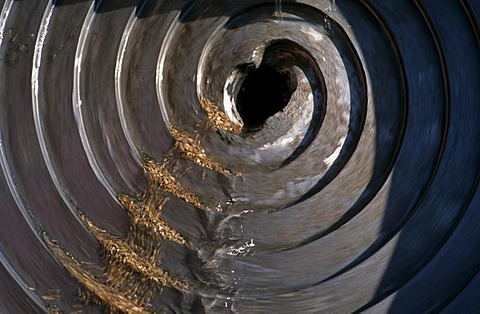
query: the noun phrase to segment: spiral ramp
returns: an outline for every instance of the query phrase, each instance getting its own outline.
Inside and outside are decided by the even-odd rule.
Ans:
[[[480,168],[480,2],[476,0],[335,0],[266,1],[156,0],[2,0],[0,20],[0,313],[95,313],[110,312],[199,313],[271,313],[422,312],[469,313],[480,310],[479,172]]]

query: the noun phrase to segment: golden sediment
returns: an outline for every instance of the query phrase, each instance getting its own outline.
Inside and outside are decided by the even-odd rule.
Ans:
[[[44,240],[48,247],[53,252],[60,262],[79,283],[86,289],[88,293],[95,296],[96,303],[107,305],[111,312],[134,313],[149,313],[149,311],[144,307],[138,304],[133,300],[122,294],[118,291],[100,281],[88,271],[83,268],[73,257],[61,249],[57,244],[53,242],[44,234]]]
[[[168,198],[164,198],[158,205],[152,202],[140,202],[126,195],[123,194],[118,196],[118,198],[123,207],[129,212],[132,222],[132,226],[134,226],[138,229],[142,229],[147,230],[155,236],[159,236],[180,245],[187,245],[187,241],[174,229],[170,227],[167,223],[159,218],[161,209],[168,200]]]
[[[57,306],[51,305],[53,306],[49,306],[48,311],[52,314],[60,314],[61,312]]]
[[[41,298],[46,301],[59,301],[60,299],[60,291],[58,290],[50,290],[49,289],[48,294],[42,296]]]
[[[144,257],[140,256],[124,241],[93,224],[88,218],[82,216],[82,219],[90,230],[105,249],[107,257],[120,263],[128,267],[135,272],[139,274],[144,278],[149,280],[157,284],[166,285],[168,284],[174,287],[185,290],[188,286],[170,277],[167,272],[152,264]]]
[[[207,211],[211,210],[197,195],[187,190],[177,179],[182,175],[174,162],[178,162],[177,155],[202,167],[226,175],[240,176],[241,174],[226,168],[209,158],[201,146],[199,140],[185,132],[171,126],[170,130],[175,140],[175,144],[172,151],[160,162],[146,157],[142,163],[147,176],[147,187],[140,193],[132,197],[125,194],[119,194],[118,199],[123,208],[128,212],[130,219],[130,230],[124,239],[116,236],[99,227],[82,214],[80,218],[103,248],[105,267],[101,269],[102,276],[95,276],[68,253],[64,251],[44,234],[46,244],[59,261],[84,288],[86,301],[91,300],[98,304],[107,306],[111,312],[134,313],[148,313],[150,309],[149,304],[157,289],[167,285],[180,290],[195,289],[196,283],[192,282],[188,285],[172,277],[159,266],[161,245],[167,240],[194,250],[195,239],[188,241],[177,231],[161,218],[162,210],[169,200],[168,196],[180,199],[199,209]],[[201,104],[208,116],[210,129],[219,129],[238,134],[242,132],[241,126],[233,123],[210,101],[202,97]],[[55,301],[57,296],[45,296],[45,301]],[[179,151],[180,155],[173,154],[173,150]]]
[[[201,106],[206,113],[208,118],[208,126],[213,129],[216,128],[229,132],[236,134],[242,134],[242,126],[231,121],[224,112],[219,109],[213,102],[206,97],[202,96],[200,100]]]
[[[187,132],[181,131],[173,127],[170,127],[170,131],[175,140],[175,147],[183,153],[183,157],[187,159],[192,161],[203,168],[207,168],[216,172],[226,175],[234,175],[238,176],[242,175],[238,172],[235,172],[228,169],[216,162],[207,157],[205,150],[201,148],[199,140],[194,140]]]
[[[145,159],[143,162],[143,166],[151,180],[158,184],[162,187],[168,192],[178,198],[183,200],[188,203],[200,209],[206,210],[206,211],[210,210],[207,206],[203,204],[199,197],[185,189],[180,183],[170,172],[167,168],[167,161],[165,161],[161,164],[152,159]]]

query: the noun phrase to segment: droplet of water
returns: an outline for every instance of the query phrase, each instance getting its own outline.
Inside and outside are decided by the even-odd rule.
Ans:
[[[274,20],[277,22],[283,22],[282,11],[282,5],[281,0],[275,0],[275,5],[276,9],[275,14],[276,19]]]
[[[329,3],[329,5],[326,10],[324,20],[325,27],[329,32],[333,32],[332,26],[331,24],[330,15],[331,13],[336,11],[336,4],[335,0],[330,0]]]
[[[324,22],[326,30],[330,32],[332,31],[331,23],[330,18],[326,15],[324,18]]]

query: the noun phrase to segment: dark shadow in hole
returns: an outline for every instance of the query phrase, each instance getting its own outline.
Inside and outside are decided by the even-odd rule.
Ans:
[[[244,123],[246,129],[255,129],[262,126],[268,118],[283,110],[290,100],[293,93],[296,89],[297,83],[295,75],[288,70],[280,69],[268,64],[262,64],[256,69],[247,74],[238,93],[236,102],[238,111]]]
[[[266,81],[268,81],[268,75],[264,75],[263,80],[261,74],[258,84],[252,90],[258,89],[259,91],[251,94],[251,98],[244,102],[250,104],[256,104],[255,96],[260,94],[268,99],[270,94],[275,93],[276,90],[280,90],[277,103],[279,109],[283,109],[288,103],[298,84],[297,77],[292,71],[293,67],[297,67],[305,74],[313,92],[313,111],[312,120],[302,141],[292,154],[282,163],[281,167],[286,166],[297,157],[302,154],[309,144],[316,136],[319,130],[323,120],[326,106],[325,85],[322,74],[313,58],[306,49],[293,41],[281,39],[272,41],[265,49],[259,69],[267,69],[264,73],[273,68],[277,72],[282,73],[285,83],[284,90],[273,85],[274,89],[271,93],[262,91]],[[247,75],[251,75],[255,68],[251,62],[237,67],[238,70]],[[256,131],[261,125],[267,117],[261,115],[258,118],[261,123],[252,124],[247,123],[246,131]],[[242,98],[240,92],[236,100],[238,112],[242,111]],[[274,114],[280,110],[270,112]]]

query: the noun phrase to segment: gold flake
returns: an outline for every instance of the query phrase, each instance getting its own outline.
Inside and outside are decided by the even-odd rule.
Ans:
[[[60,314],[61,312],[57,306],[53,305],[50,305],[48,309],[51,314]]]
[[[79,283],[102,304],[104,304],[108,306],[112,312],[118,311],[125,313],[149,313],[144,307],[138,304],[133,300],[120,293],[107,285],[101,282],[94,276],[80,265],[78,261],[74,259],[71,255],[63,251],[57,244],[52,241],[44,234],[44,241],[60,262]]]
[[[186,190],[170,172],[167,168],[167,160],[162,164],[148,158],[143,161],[143,166],[145,170],[151,179],[162,187],[168,192],[178,198],[183,200],[188,203],[200,209],[207,210],[205,211],[211,210],[205,205],[204,205],[196,195]]]
[[[58,301],[60,300],[60,296],[58,295],[53,294],[49,294],[47,295],[43,295],[41,298],[46,301]]]
[[[175,146],[161,163],[146,157],[142,163],[148,179],[148,184],[146,189],[134,197],[123,194],[118,195],[118,200],[131,217],[130,230],[124,240],[99,227],[82,214],[81,219],[99,242],[104,250],[106,267],[102,269],[103,275],[98,278],[83,266],[67,252],[64,251],[44,234],[44,239],[48,247],[61,263],[85,289],[85,300],[94,302],[107,306],[111,312],[134,313],[148,313],[149,303],[157,288],[169,285],[180,290],[195,289],[198,283],[185,284],[172,277],[157,264],[161,257],[160,252],[163,240],[167,240],[194,249],[198,246],[188,241],[178,232],[161,219],[161,211],[169,199],[166,195],[170,194],[198,208],[207,211],[211,210],[197,195],[188,191],[177,179],[183,174],[174,166],[178,159],[173,159],[175,151],[180,151],[182,158],[189,160],[204,168],[226,175],[241,176],[241,173],[230,170],[209,158],[199,141],[186,132],[171,126],[170,130],[175,140]],[[208,127],[238,134],[242,133],[242,127],[230,121],[226,115],[208,99],[201,97],[201,104],[208,117]],[[47,301],[54,301],[60,298],[59,292],[42,297]],[[52,314],[56,308],[52,307]]]
[[[127,243],[105,231],[94,224],[86,217],[82,216],[81,218],[92,232],[96,238],[102,245],[106,252],[107,258],[117,261],[120,264],[127,266],[135,272],[140,274],[145,278],[157,284],[166,285],[168,284],[172,286],[183,290],[188,289],[186,285],[170,277],[167,272],[154,265],[152,265],[147,261],[136,253]]]
[[[240,176],[240,173],[232,171],[222,166],[218,163],[208,158],[206,154],[204,149],[201,148],[198,140],[194,140],[188,133],[179,130],[173,127],[170,127],[170,131],[175,140],[175,147],[183,153],[183,157],[192,161],[203,168],[207,168],[216,172],[226,175],[233,175]]]
[[[231,121],[224,112],[219,109],[213,102],[206,97],[202,96],[200,100],[201,106],[206,113],[208,118],[208,124],[209,128],[217,128],[229,132],[236,134],[242,134],[242,126]]]
[[[138,228],[140,225],[143,229],[147,230],[155,235],[171,241],[180,245],[187,245],[187,241],[175,230],[169,226],[166,222],[158,218],[157,208],[162,208],[164,204],[169,200],[165,197],[157,207],[151,202],[140,202],[133,199],[126,195],[119,195],[118,198],[123,207],[128,211],[132,219],[132,224]]]

